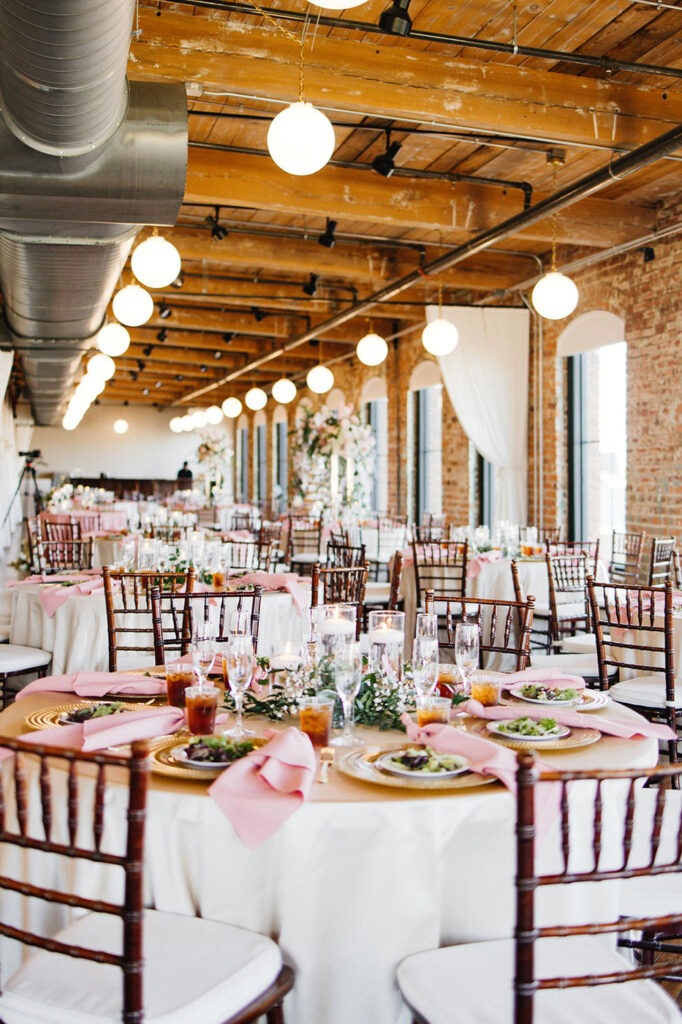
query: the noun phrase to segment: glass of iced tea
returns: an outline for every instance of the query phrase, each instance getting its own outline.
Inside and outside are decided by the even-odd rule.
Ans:
[[[169,705],[182,708],[186,707],[185,691],[196,683],[196,677],[193,664],[176,661],[166,665],[167,700]]]
[[[319,748],[329,746],[335,700],[330,697],[315,696],[317,697],[303,697],[299,699],[300,722],[301,731],[308,735],[314,747]]]
[[[198,735],[209,735],[214,731],[218,702],[221,692],[219,688],[193,685],[187,688],[185,692],[188,726],[190,733]]]
[[[456,665],[452,663],[445,663],[439,662],[438,667],[437,692],[442,696],[452,698],[453,694],[459,689],[461,689],[461,679]]]
[[[417,719],[419,727],[423,727],[429,724],[435,723],[440,724],[448,724],[453,701],[449,697],[437,696],[418,697],[417,704]]]
[[[495,706],[499,704],[502,679],[503,678],[485,674],[479,672],[472,677],[471,682],[471,695],[472,699],[476,700],[484,706]]]

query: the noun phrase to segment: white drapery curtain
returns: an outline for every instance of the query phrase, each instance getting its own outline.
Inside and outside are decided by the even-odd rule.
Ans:
[[[521,523],[527,522],[527,416],[528,402],[529,312],[525,309],[512,309],[469,307],[443,307],[441,315],[452,322],[459,330],[459,344],[453,353],[438,360],[445,387],[462,427],[481,455],[494,465],[494,519]],[[428,322],[438,317],[438,307],[427,307]]]

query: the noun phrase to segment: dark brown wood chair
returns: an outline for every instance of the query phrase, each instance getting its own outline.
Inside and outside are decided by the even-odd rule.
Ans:
[[[2,737],[0,746],[13,752],[13,763],[3,778],[0,844],[41,855],[40,870],[14,879],[7,868],[0,880],[1,890],[49,903],[52,921],[70,908],[85,911],[50,937],[36,933],[24,919],[14,921],[4,912],[0,934],[37,950],[2,986],[0,1017],[4,1020],[76,1020],[82,1016],[84,997],[102,1013],[97,1019],[136,1024],[170,1013],[174,1019],[195,1023],[207,1017],[230,1024],[249,1024],[265,1013],[269,1024],[282,1024],[281,1003],[293,984],[293,971],[282,964],[278,946],[267,937],[214,921],[145,909],[143,903],[145,820],[149,769],[147,743],[133,742],[131,756],[109,753],[89,753],[36,745]],[[87,871],[79,880],[80,862],[123,872],[122,900],[113,901],[85,895]],[[60,873],[67,881],[55,891],[46,880],[55,877],[45,865],[68,858],[70,871]],[[249,941],[249,968],[254,982],[243,990],[244,937]],[[123,784],[127,790],[127,807],[117,811],[110,792]],[[116,847],[110,847],[106,836],[115,837]],[[11,858],[10,863],[32,864]]]
[[[253,641],[254,653],[258,648],[262,587],[256,586],[251,590],[240,590],[229,592],[210,592],[186,594],[180,593],[163,595],[157,586],[151,592],[153,634],[156,665],[165,664],[167,650],[177,656],[187,651],[197,621],[213,623],[216,644],[226,643],[230,635],[232,613],[242,611],[245,606],[250,607],[248,614],[248,628]]]
[[[186,540],[189,534],[195,531],[194,525],[167,524],[161,525],[150,524],[147,528],[145,532],[147,536],[161,541],[165,543],[171,543]]]
[[[414,566],[417,607],[422,609],[426,590],[433,590],[437,598],[441,593],[462,598],[466,595],[466,576],[468,560],[468,542],[446,541],[429,541],[425,542],[415,538],[412,543]]]
[[[535,598],[531,595],[524,601],[510,601],[486,599],[464,599],[460,597],[441,594],[436,598],[433,591],[427,590],[425,596],[425,611],[438,615],[438,645],[440,650],[454,650],[457,622],[468,621],[477,623],[479,634],[479,667],[486,668],[491,660],[489,655],[498,655],[502,670],[521,671],[528,667],[530,660],[530,642]],[[501,656],[509,656],[508,660],[515,659],[514,665],[508,665],[501,661]]]
[[[600,541],[598,539],[594,541],[575,540],[569,541],[555,541],[545,540],[545,547],[546,553],[553,557],[559,556],[578,555],[586,555],[587,570],[597,578]]]
[[[320,561],[320,552],[322,525],[321,520],[312,520],[307,517],[290,515],[288,521],[286,562],[291,570],[303,575],[310,575],[312,571],[312,566]]]
[[[36,555],[39,573],[56,573],[88,568],[92,568],[93,556],[93,539],[83,540],[38,540],[36,546]]]
[[[652,538],[649,563],[648,583],[649,587],[663,585],[667,579],[674,579],[675,570],[674,559],[676,543],[676,537],[667,538]]]
[[[547,643],[547,651],[558,650],[563,639],[568,636],[573,636],[580,629],[584,631],[590,631],[590,612],[587,594],[587,578],[588,570],[587,557],[584,553],[553,555],[547,553],[545,557],[547,570],[550,616]]]
[[[426,542],[444,540],[448,540],[447,531],[447,515],[444,513],[428,513],[424,512],[422,521],[419,527],[414,527],[414,535],[421,541]]]
[[[42,536],[44,540],[51,542],[69,542],[80,541],[82,538],[81,526],[79,520],[64,519],[63,522],[60,516],[59,519],[52,520],[47,518],[42,520]]]
[[[672,583],[668,579],[662,588],[597,583],[588,575],[587,585],[596,638],[601,689],[608,689],[612,699],[631,707],[651,718],[661,719],[676,730],[677,717],[682,713],[682,695],[676,695],[674,656]],[[636,676],[609,686],[608,673],[610,667],[633,670]],[[670,761],[678,761],[677,743],[671,740],[668,745]]]
[[[153,624],[152,589],[158,587],[161,597],[163,631],[169,641],[165,649],[173,648],[178,656],[186,654],[192,634],[183,627],[183,612],[171,598],[179,593],[184,600],[193,589],[195,576],[193,567],[182,573],[142,571],[123,572],[104,567],[103,571],[109,652],[109,672],[117,671],[119,654],[130,655],[132,651],[152,657],[157,653]]]
[[[340,603],[355,605],[357,610],[357,619],[356,636],[360,635],[363,619],[363,613],[368,572],[367,566],[321,568],[319,564],[315,564],[312,570],[311,607],[315,608],[320,604],[336,604]]]
[[[254,571],[272,572],[276,555],[276,541],[233,541],[229,540],[223,545],[229,548],[229,565],[231,569],[240,569]]]
[[[615,584],[638,585],[640,581],[639,577],[645,534],[644,532],[618,532],[614,530],[612,534],[612,557],[609,569],[609,581]]]
[[[365,545],[354,546],[349,544],[339,544],[332,540],[327,543],[327,552],[326,567],[343,567],[364,566],[367,562],[365,554]]]
[[[682,766],[633,770],[538,772],[533,752],[518,753],[516,812],[516,925],[513,938],[456,945],[413,955],[399,965],[396,979],[416,1024],[434,1024],[449,1021],[493,1020],[502,1024],[529,1024],[559,1020],[672,1024],[679,1019],[679,1010],[672,997],[650,979],[666,977],[671,965],[665,961],[636,965],[605,940],[608,936],[623,937],[618,945],[628,945],[627,933],[633,930],[655,933],[682,925],[682,914],[650,915],[634,920],[612,915],[609,901],[599,904],[599,886],[589,886],[595,897],[588,914],[589,923],[576,923],[568,893],[571,886],[682,873],[677,835],[682,826],[679,802],[669,807],[670,824],[663,824],[669,790],[682,774]],[[540,830],[536,814],[546,785],[553,785],[557,824],[538,842]],[[559,909],[552,911],[552,925],[538,903],[548,888]],[[656,790],[643,786],[655,781]]]

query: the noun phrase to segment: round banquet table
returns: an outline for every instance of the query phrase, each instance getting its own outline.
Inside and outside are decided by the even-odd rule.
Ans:
[[[395,983],[396,965],[407,955],[449,943],[510,936],[514,918],[514,797],[497,782],[453,793],[436,794],[385,788],[345,777],[333,767],[327,787],[314,783],[311,798],[256,850],[245,847],[207,792],[207,784],[152,775],[148,799],[146,853],[146,896],[149,904],[165,911],[217,919],[272,935],[280,943],[285,960],[296,969],[296,985],[285,1003],[287,1019],[296,1024],[411,1024]],[[556,768],[597,768],[654,765],[658,757],[654,740],[621,740],[606,737],[586,749],[543,754]],[[618,897],[612,888],[595,895],[595,887],[574,885],[559,895],[564,912],[568,903],[572,921],[594,913],[595,901],[616,914]],[[27,713],[64,702],[64,695],[33,694],[0,714],[0,734],[17,735]],[[122,835],[125,791],[113,786],[104,845]],[[88,864],[84,878],[100,899],[114,898],[101,866]],[[399,734],[365,730],[368,744],[399,739]],[[635,712],[613,705],[597,714],[632,720]],[[6,895],[2,915],[16,908],[16,897]],[[552,912],[549,903],[539,910],[541,919]],[[65,922],[53,920],[57,908],[51,908],[53,929]],[[250,719],[260,732],[266,722]]]
[[[108,638],[104,594],[70,596],[56,611],[52,617],[48,617],[39,599],[41,583],[13,587],[10,632],[10,643],[36,647],[52,652],[51,674],[61,674],[87,670],[108,671]],[[268,655],[275,644],[288,640],[302,642],[305,615],[300,616],[289,593],[264,591],[262,595],[259,633],[258,654]],[[119,652],[117,664],[120,670],[145,664],[145,655],[138,652]],[[244,600],[244,610],[250,612],[250,601]],[[154,663],[153,652],[148,657],[149,665]]]

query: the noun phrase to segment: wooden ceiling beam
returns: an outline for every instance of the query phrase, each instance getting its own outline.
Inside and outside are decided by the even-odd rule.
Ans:
[[[649,87],[505,64],[465,60],[456,52],[415,51],[373,38],[363,41],[328,36],[315,32],[315,46],[305,48],[305,98],[316,104],[356,113],[530,137],[568,143],[634,148],[682,122],[682,95],[667,86]],[[276,30],[233,19],[228,21],[175,12],[139,9],[140,35],[132,41],[128,69],[130,78],[193,81],[212,91],[289,102],[297,100],[299,44]]]
[[[176,367],[176,372],[185,372],[182,367],[189,367],[193,370],[197,367],[206,366],[206,372],[221,371],[221,377],[226,369],[234,369],[244,364],[243,355],[227,353],[219,360],[214,360],[212,351],[187,349],[181,346],[169,346],[165,343],[154,346],[152,353],[148,355],[144,354],[148,346],[136,344],[132,344],[123,357],[117,359],[117,366],[127,358],[134,360],[139,359],[150,366],[169,365]],[[309,355],[300,357],[295,353],[281,361],[288,372],[305,371],[317,360],[317,350]],[[268,365],[276,367],[276,372],[280,372],[280,363],[274,361]]]
[[[343,168],[328,165],[316,174],[302,178],[286,174],[267,156],[230,153],[195,148],[190,145],[185,201],[266,209],[283,214],[343,218],[410,228],[446,230],[461,243],[523,211],[523,196],[497,188],[438,180],[400,177],[382,178],[371,171]],[[654,210],[598,198],[586,198],[556,215],[556,238],[561,243],[605,247],[621,243],[655,229]],[[547,242],[552,238],[551,220],[547,218],[518,232],[519,237]],[[548,196],[534,193],[533,202],[537,203]]]
[[[155,340],[157,328],[149,328],[145,326],[130,329],[131,341],[145,345],[170,345],[205,352],[207,360],[214,351],[222,351],[225,357],[230,357],[235,353],[258,356],[270,351],[274,346],[265,339],[258,341],[252,338],[234,337],[231,341],[226,343],[212,335],[203,335],[199,332],[168,330],[167,341],[162,343]],[[338,343],[324,335],[324,353],[329,358],[348,354],[350,343]],[[296,348],[296,357],[302,360],[318,360],[319,346],[313,343],[307,343]]]

